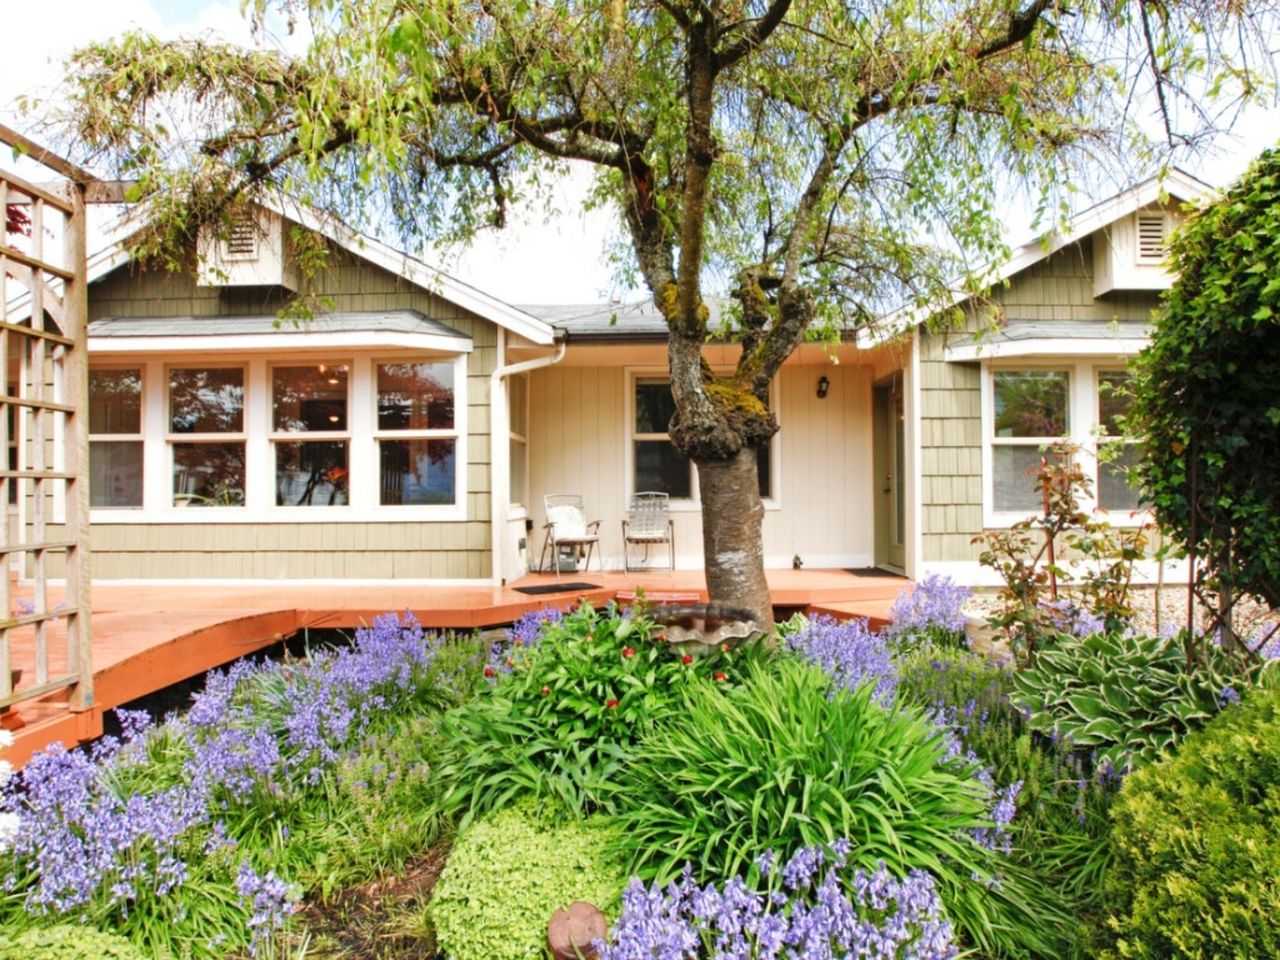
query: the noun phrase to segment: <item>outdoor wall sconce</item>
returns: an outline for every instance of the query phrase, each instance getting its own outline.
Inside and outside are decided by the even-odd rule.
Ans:
[[[821,375],[817,383],[817,390],[816,394],[819,399],[825,399],[828,394],[830,386],[830,379],[825,375]]]

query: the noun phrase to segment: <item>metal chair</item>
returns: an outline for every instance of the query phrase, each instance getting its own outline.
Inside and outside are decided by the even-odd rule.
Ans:
[[[544,542],[539,562],[539,569],[545,572],[545,557],[549,547],[551,551],[551,558],[558,579],[560,572],[560,556],[562,547],[570,547],[579,557],[585,552],[584,570],[588,568],[593,553],[599,542],[598,531],[600,520],[586,522],[582,497],[573,494],[544,495],[545,531]],[[600,569],[603,574],[603,557],[600,558]]]
[[[647,562],[649,546],[665,543],[669,545],[670,569],[674,571],[675,561],[674,526],[669,514],[669,494],[662,492],[646,491],[636,493],[631,497],[627,518],[622,520],[622,528],[624,548],[624,572],[630,572],[628,550],[630,544],[642,544],[645,550],[643,562]]]

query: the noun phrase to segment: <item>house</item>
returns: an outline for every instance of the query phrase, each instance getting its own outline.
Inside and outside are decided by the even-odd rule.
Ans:
[[[539,562],[545,494],[579,492],[601,527],[604,566],[622,568],[621,522],[634,491],[662,490],[670,493],[679,567],[701,565],[700,509],[693,470],[666,438],[672,400],[666,384],[665,326],[648,305],[511,306],[307,209],[275,205],[199,246],[198,269],[179,274],[143,269],[127,256],[127,231],[90,258],[90,456],[95,580],[402,580],[440,582],[513,581]],[[1065,436],[1089,447],[1096,427],[1118,413],[1108,387],[1122,377],[1126,358],[1141,347],[1150,313],[1170,278],[1161,265],[1164,243],[1180,215],[1178,203],[1202,196],[1206,186],[1176,171],[1160,185],[1151,180],[1080,214],[1059,234],[1019,249],[994,275],[1000,283],[988,304],[960,301],[964,327],[936,333],[914,316],[900,317],[893,337],[850,337],[832,348],[805,344],[786,362],[769,397],[782,429],[759,457],[766,561],[769,567],[885,567],[915,577],[938,571],[972,583],[981,577],[971,537],[1022,516],[1039,502],[1027,472],[1044,441]],[[275,318],[299,283],[290,240],[298,227],[322,235],[331,253],[314,291],[329,305],[313,322],[292,326]],[[1115,468],[1095,466],[1098,509],[1129,523],[1137,504]],[[712,367],[730,367],[736,347],[712,343],[705,352]]]

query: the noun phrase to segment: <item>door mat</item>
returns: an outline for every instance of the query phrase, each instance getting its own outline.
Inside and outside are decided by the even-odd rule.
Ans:
[[[515,591],[530,595],[542,595],[566,592],[580,592],[586,590],[602,589],[600,585],[581,581],[568,581],[559,583],[540,585],[513,587]]]
[[[873,567],[865,568],[843,568],[845,572],[857,577],[869,577],[906,579],[906,578],[892,572]]]

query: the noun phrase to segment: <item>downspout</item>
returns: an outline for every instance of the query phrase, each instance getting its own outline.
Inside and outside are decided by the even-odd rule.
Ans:
[[[509,502],[509,405],[504,381],[508,376],[554,365],[564,358],[568,339],[558,331],[554,354],[509,364],[505,364],[506,330],[499,327],[497,345],[497,366],[491,374],[489,391],[490,405],[491,536],[492,582],[496,588],[503,585],[505,535]]]

